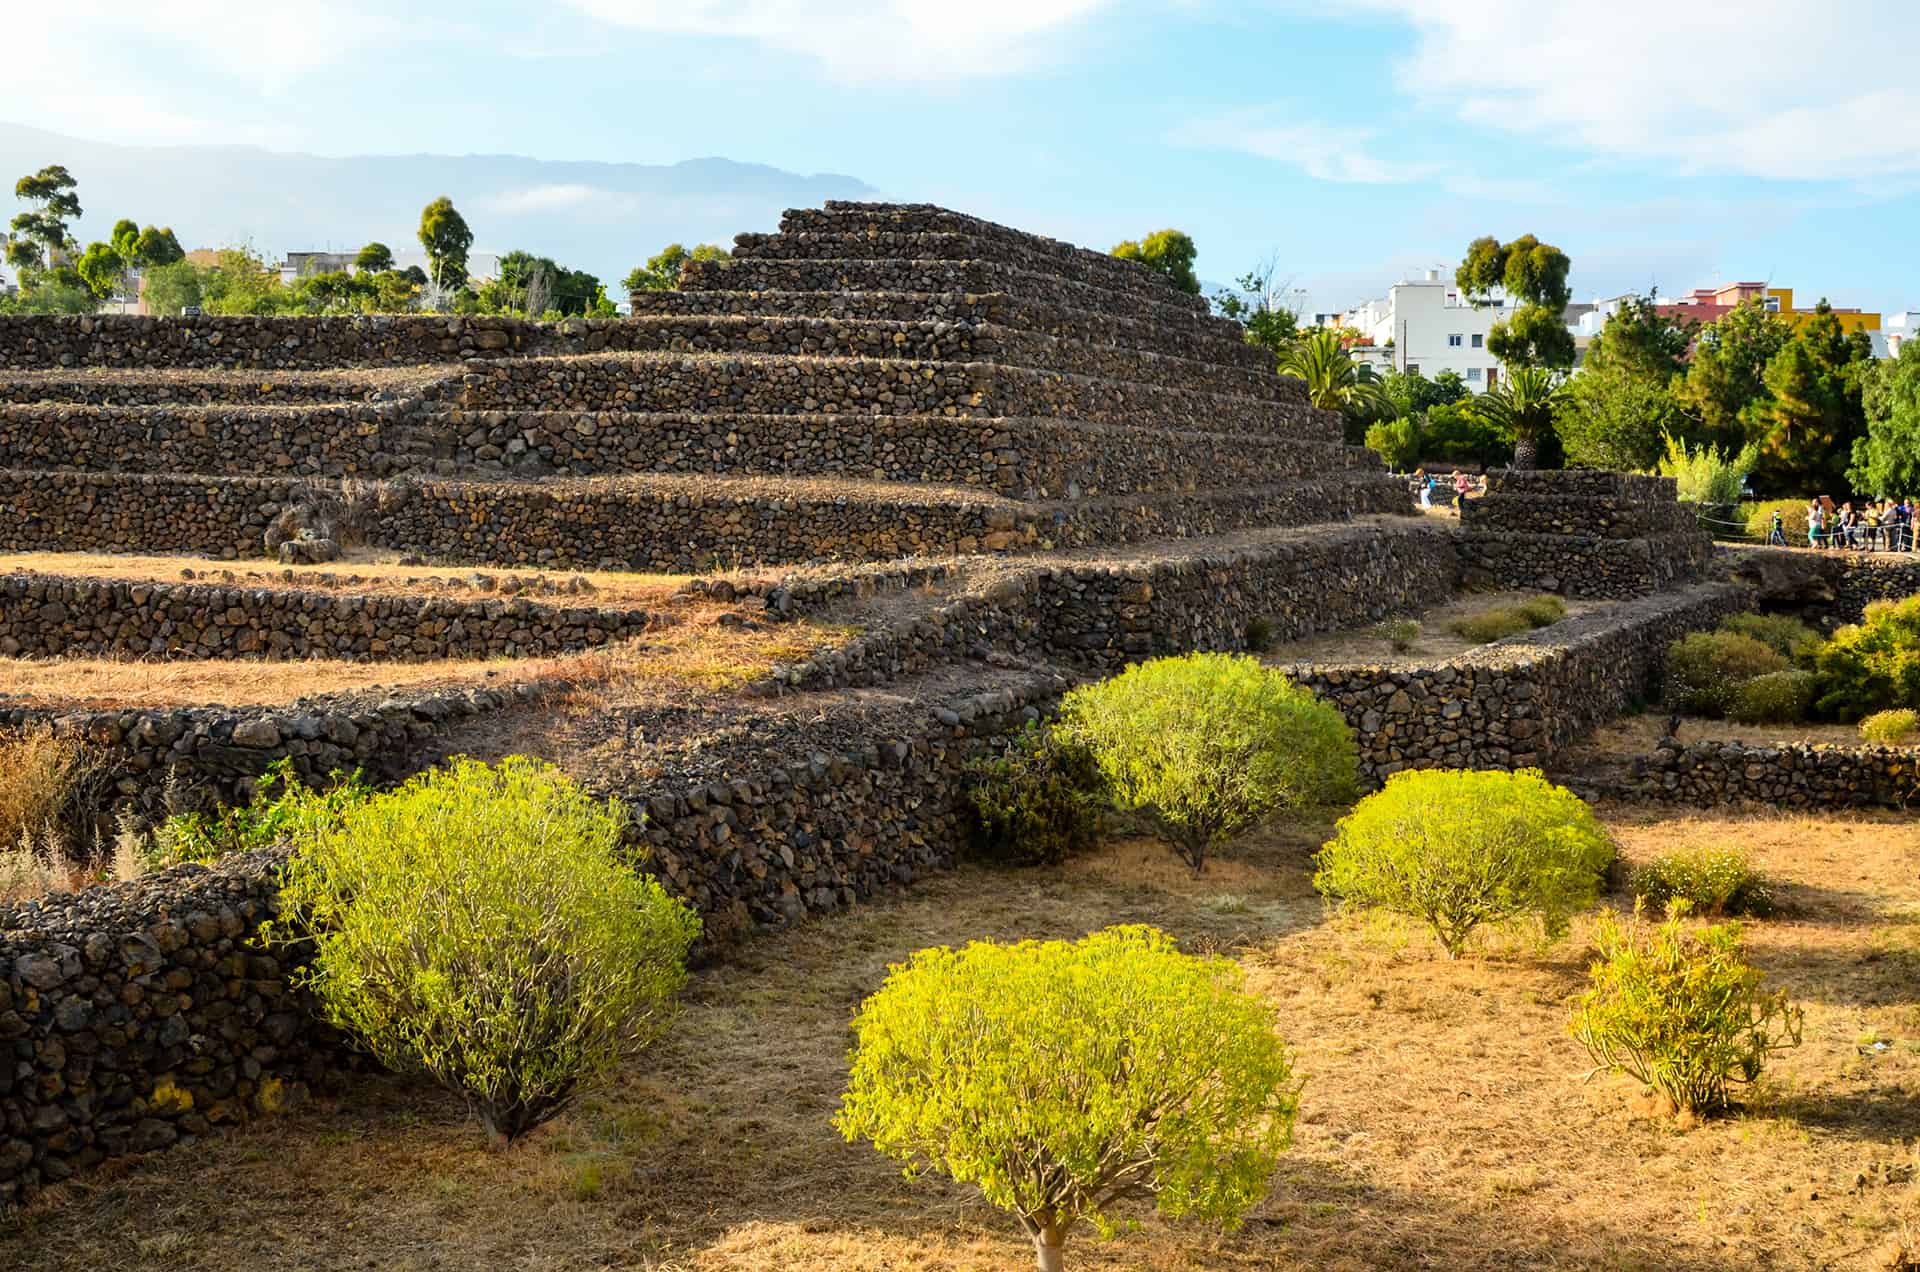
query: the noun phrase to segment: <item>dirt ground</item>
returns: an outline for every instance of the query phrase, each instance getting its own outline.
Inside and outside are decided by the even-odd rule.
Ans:
[[[1114,1244],[1076,1233],[1068,1266],[1105,1269],[1853,1269],[1920,1220],[1912,1171],[1920,1094],[1920,829],[1898,818],[1691,817],[1617,808],[1604,813],[1630,859],[1709,839],[1745,844],[1779,886],[1784,913],[1748,929],[1751,959],[1807,1008],[1805,1044],[1778,1061],[1744,1110],[1683,1132],[1649,1115],[1628,1079],[1596,1075],[1566,1030],[1567,1002],[1583,983],[1587,926],[1545,954],[1507,937],[1452,965],[1415,929],[1328,913],[1310,887],[1310,853],[1327,835],[1325,823],[1279,825],[1225,854],[1197,880],[1153,842],[1128,837],[1062,868],[1020,872],[965,868],[858,911],[765,938],[694,978],[676,1029],[603,1092],[504,1155],[490,1154],[457,1101],[399,1079],[360,1080],[288,1115],[68,1184],[0,1227],[0,1266],[54,1269],[669,1269],[974,1270],[1032,1266],[1015,1223],[954,1184],[910,1180],[866,1146],[844,1144],[828,1124],[844,1080],[848,1016],[893,963],[918,947],[982,937],[1071,937],[1112,922],[1153,922],[1193,949],[1229,952],[1272,1004],[1306,1081],[1296,1139],[1266,1198],[1237,1233],[1143,1217],[1140,1231]]]
[[[1814,722],[1791,724],[1742,725],[1728,720],[1682,717],[1678,735],[1681,742],[1732,741],[1756,745],[1804,743],[1844,746],[1865,745],[1857,725]],[[1640,714],[1623,716],[1601,726],[1579,744],[1580,753],[1642,755],[1652,752],[1667,734],[1668,712],[1651,707]]]
[[[1342,630],[1273,646],[1263,657],[1270,664],[1312,663],[1325,664],[1430,663],[1477,648],[1477,644],[1450,631],[1452,623],[1537,597],[1537,592],[1463,593],[1412,616],[1421,627],[1409,650],[1397,652],[1378,626]],[[1568,618],[1609,608],[1614,602],[1590,600],[1566,600]],[[1446,595],[1444,580],[1435,582],[1441,596]]]

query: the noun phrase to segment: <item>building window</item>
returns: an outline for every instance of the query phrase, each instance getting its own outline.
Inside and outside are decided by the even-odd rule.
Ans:
[[[1416,376],[1420,374],[1420,368],[1418,364],[1407,364],[1404,369],[1405,374],[1411,376]]]
[[[1476,367],[1467,369],[1465,378],[1469,381],[1476,382],[1480,380],[1482,375],[1481,368]]]
[[[1780,312],[1780,297],[1770,295],[1765,297],[1764,307],[1767,312],[1776,313]]]
[[[1473,334],[1471,347],[1478,350],[1484,346],[1484,336],[1481,334]]]
[[[1448,337],[1448,346],[1454,348],[1462,347],[1463,337],[1461,334],[1450,334]]]

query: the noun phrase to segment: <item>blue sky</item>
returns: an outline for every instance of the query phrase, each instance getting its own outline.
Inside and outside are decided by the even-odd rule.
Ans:
[[[1224,281],[1267,259],[1328,308],[1377,292],[1405,271],[1454,262],[1473,235],[1537,233],[1573,255],[1577,297],[1753,277],[1873,310],[1920,307],[1920,78],[1911,71],[1920,6],[1884,2],[1675,5],[1644,0],[1362,0],[1316,5],[1287,0],[970,0],[960,3],[913,0],[500,0],[286,3],[276,0],[68,0],[41,22],[9,24],[9,75],[0,82],[0,119],[117,143],[243,143],[323,154],[488,153],[658,163],[711,155],[857,177],[895,197],[939,202],[1096,247],[1171,224],[1195,235],[1203,277]]]

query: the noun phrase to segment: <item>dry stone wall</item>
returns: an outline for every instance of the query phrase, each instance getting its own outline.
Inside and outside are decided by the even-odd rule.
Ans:
[[[522,597],[475,599],[178,583],[148,583],[19,574],[0,576],[0,656],[96,655],[180,659],[290,659],[327,658],[404,662],[550,655],[592,648],[642,635],[656,618],[644,610],[547,604]]]
[[[1778,808],[1825,810],[1872,808],[1906,809],[1920,801],[1920,751],[1910,747],[1834,746],[1794,743],[1762,745],[1712,740],[1685,743],[1669,738],[1651,754],[1633,759],[1626,779],[1602,785],[1604,793],[1634,799],[1681,803],[1697,808],[1732,803],[1753,803]]]
[[[292,979],[307,956],[304,948],[264,945],[256,936],[261,924],[277,915],[276,854],[259,852],[208,867],[185,865],[144,880],[0,907],[0,1072],[0,1211],[109,1158],[191,1143],[222,1126],[301,1103],[312,1085],[350,1062],[345,1050]]]
[[[1711,537],[1700,531],[1692,512],[1676,501],[1673,479],[1587,470],[1549,471],[1512,470],[1489,475],[1487,494],[1461,505],[1461,562],[1467,580],[1506,588],[1554,591],[1572,596],[1619,599],[1645,595],[1690,583],[1701,577],[1712,553]]]
[[[1687,632],[1712,627],[1728,615],[1751,608],[1749,593],[1732,584],[1701,584],[1681,591],[1639,599],[1495,642],[1433,666],[1301,665],[1287,669],[1297,681],[1340,708],[1359,740],[1363,773],[1376,782],[1407,768],[1513,769],[1546,765],[1573,740],[1634,704],[1657,698],[1667,644]]]

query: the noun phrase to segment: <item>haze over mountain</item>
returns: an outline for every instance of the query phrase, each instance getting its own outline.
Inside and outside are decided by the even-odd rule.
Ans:
[[[399,251],[416,248],[420,208],[441,194],[451,197],[475,233],[475,252],[531,251],[595,273],[618,300],[617,280],[669,242],[729,242],[738,231],[775,228],[780,210],[834,198],[875,197],[876,190],[856,178],[834,174],[803,175],[723,158],[698,158],[668,165],[543,160],[509,155],[319,156],[244,146],[107,144],[0,121],[0,175],[8,192],[17,177],[51,163],[64,164],[76,178],[85,215],[76,232],[82,242],[105,236],[120,217],[172,227],[187,249],[247,243],[274,259],[288,251],[353,249],[376,239]]]

